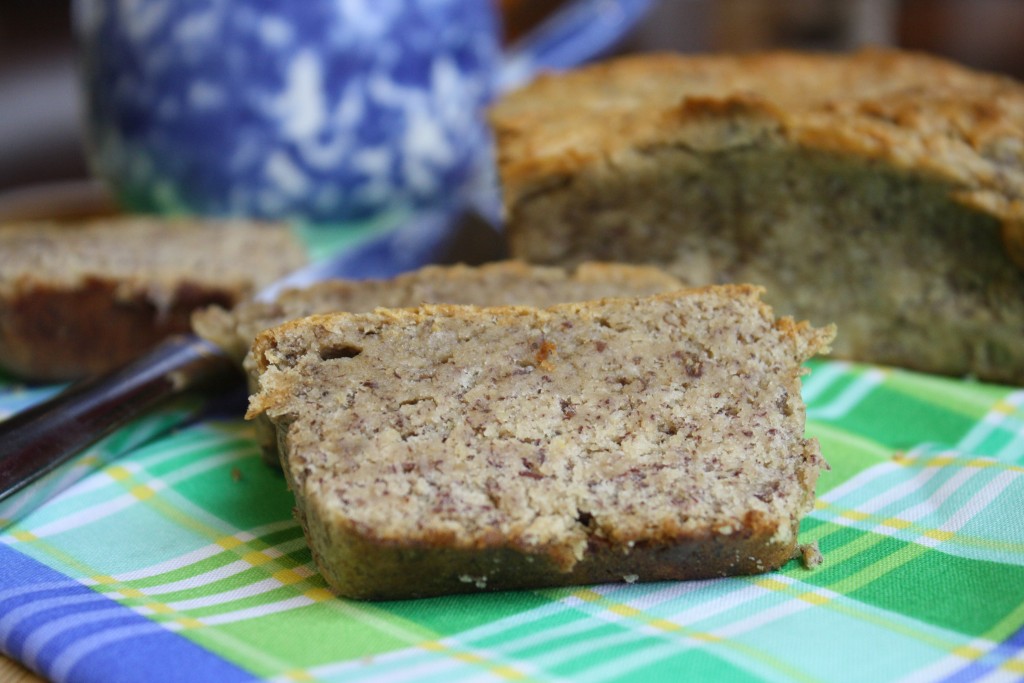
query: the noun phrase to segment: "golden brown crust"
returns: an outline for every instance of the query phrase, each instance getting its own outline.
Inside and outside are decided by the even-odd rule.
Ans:
[[[511,211],[528,195],[551,187],[592,164],[650,145],[678,143],[708,152],[751,143],[789,145],[877,162],[947,183],[952,199],[984,209],[1001,221],[1007,253],[1024,269],[1024,206],[1024,86],[1009,78],[982,73],[923,54],[869,48],[851,55],[776,52],[747,55],[684,56],[667,54],[626,57],[563,74],[546,76],[499,102],[491,114],[499,142],[499,162],[507,209]]]
[[[189,332],[191,311],[211,305],[232,306],[262,286],[303,264],[306,258],[304,247],[288,228],[241,222],[172,220],[124,217],[70,223],[38,222],[0,225],[0,367],[25,380],[50,382],[65,381],[102,373],[123,365],[171,334]]]

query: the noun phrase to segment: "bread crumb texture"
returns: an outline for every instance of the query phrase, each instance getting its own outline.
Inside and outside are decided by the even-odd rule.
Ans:
[[[284,467],[315,559],[330,585],[340,594],[360,598],[397,598],[474,590],[588,582],[706,577],[771,570],[792,557],[800,518],[810,509],[821,458],[817,442],[805,439],[799,377],[803,361],[828,347],[834,331],[774,318],[753,286],[720,286],[638,298],[601,300],[546,308],[435,305],[308,317],[259,334],[253,348],[261,388],[250,400],[249,418],[265,413],[278,428]]]
[[[817,541],[809,543],[797,545],[797,556],[801,561],[805,569],[815,569],[823,564],[824,560]]]

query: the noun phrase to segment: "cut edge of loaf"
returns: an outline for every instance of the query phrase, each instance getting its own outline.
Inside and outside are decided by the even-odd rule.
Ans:
[[[494,113],[511,255],[533,262],[561,264],[604,258],[657,265],[691,284],[741,281],[762,283],[775,310],[818,324],[832,321],[842,329],[832,357],[1009,385],[1024,383],[1024,168],[1024,84],[919,54],[871,50],[845,56],[774,52],[745,55],[634,55],[543,78],[498,103]],[[574,110],[572,130],[560,112]]]

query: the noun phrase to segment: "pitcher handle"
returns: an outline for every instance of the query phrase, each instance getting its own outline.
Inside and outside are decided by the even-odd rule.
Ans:
[[[600,56],[611,49],[649,10],[656,0],[571,0],[506,50],[498,82],[499,91],[503,92],[522,85],[541,72],[571,68]]]

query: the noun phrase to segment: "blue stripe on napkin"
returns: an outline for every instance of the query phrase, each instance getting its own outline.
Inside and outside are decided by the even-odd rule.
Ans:
[[[225,683],[258,680],[251,674],[112,600],[5,546],[0,546],[0,634],[0,650],[52,680],[63,681],[110,683],[146,681],[151,683],[211,680]]]

